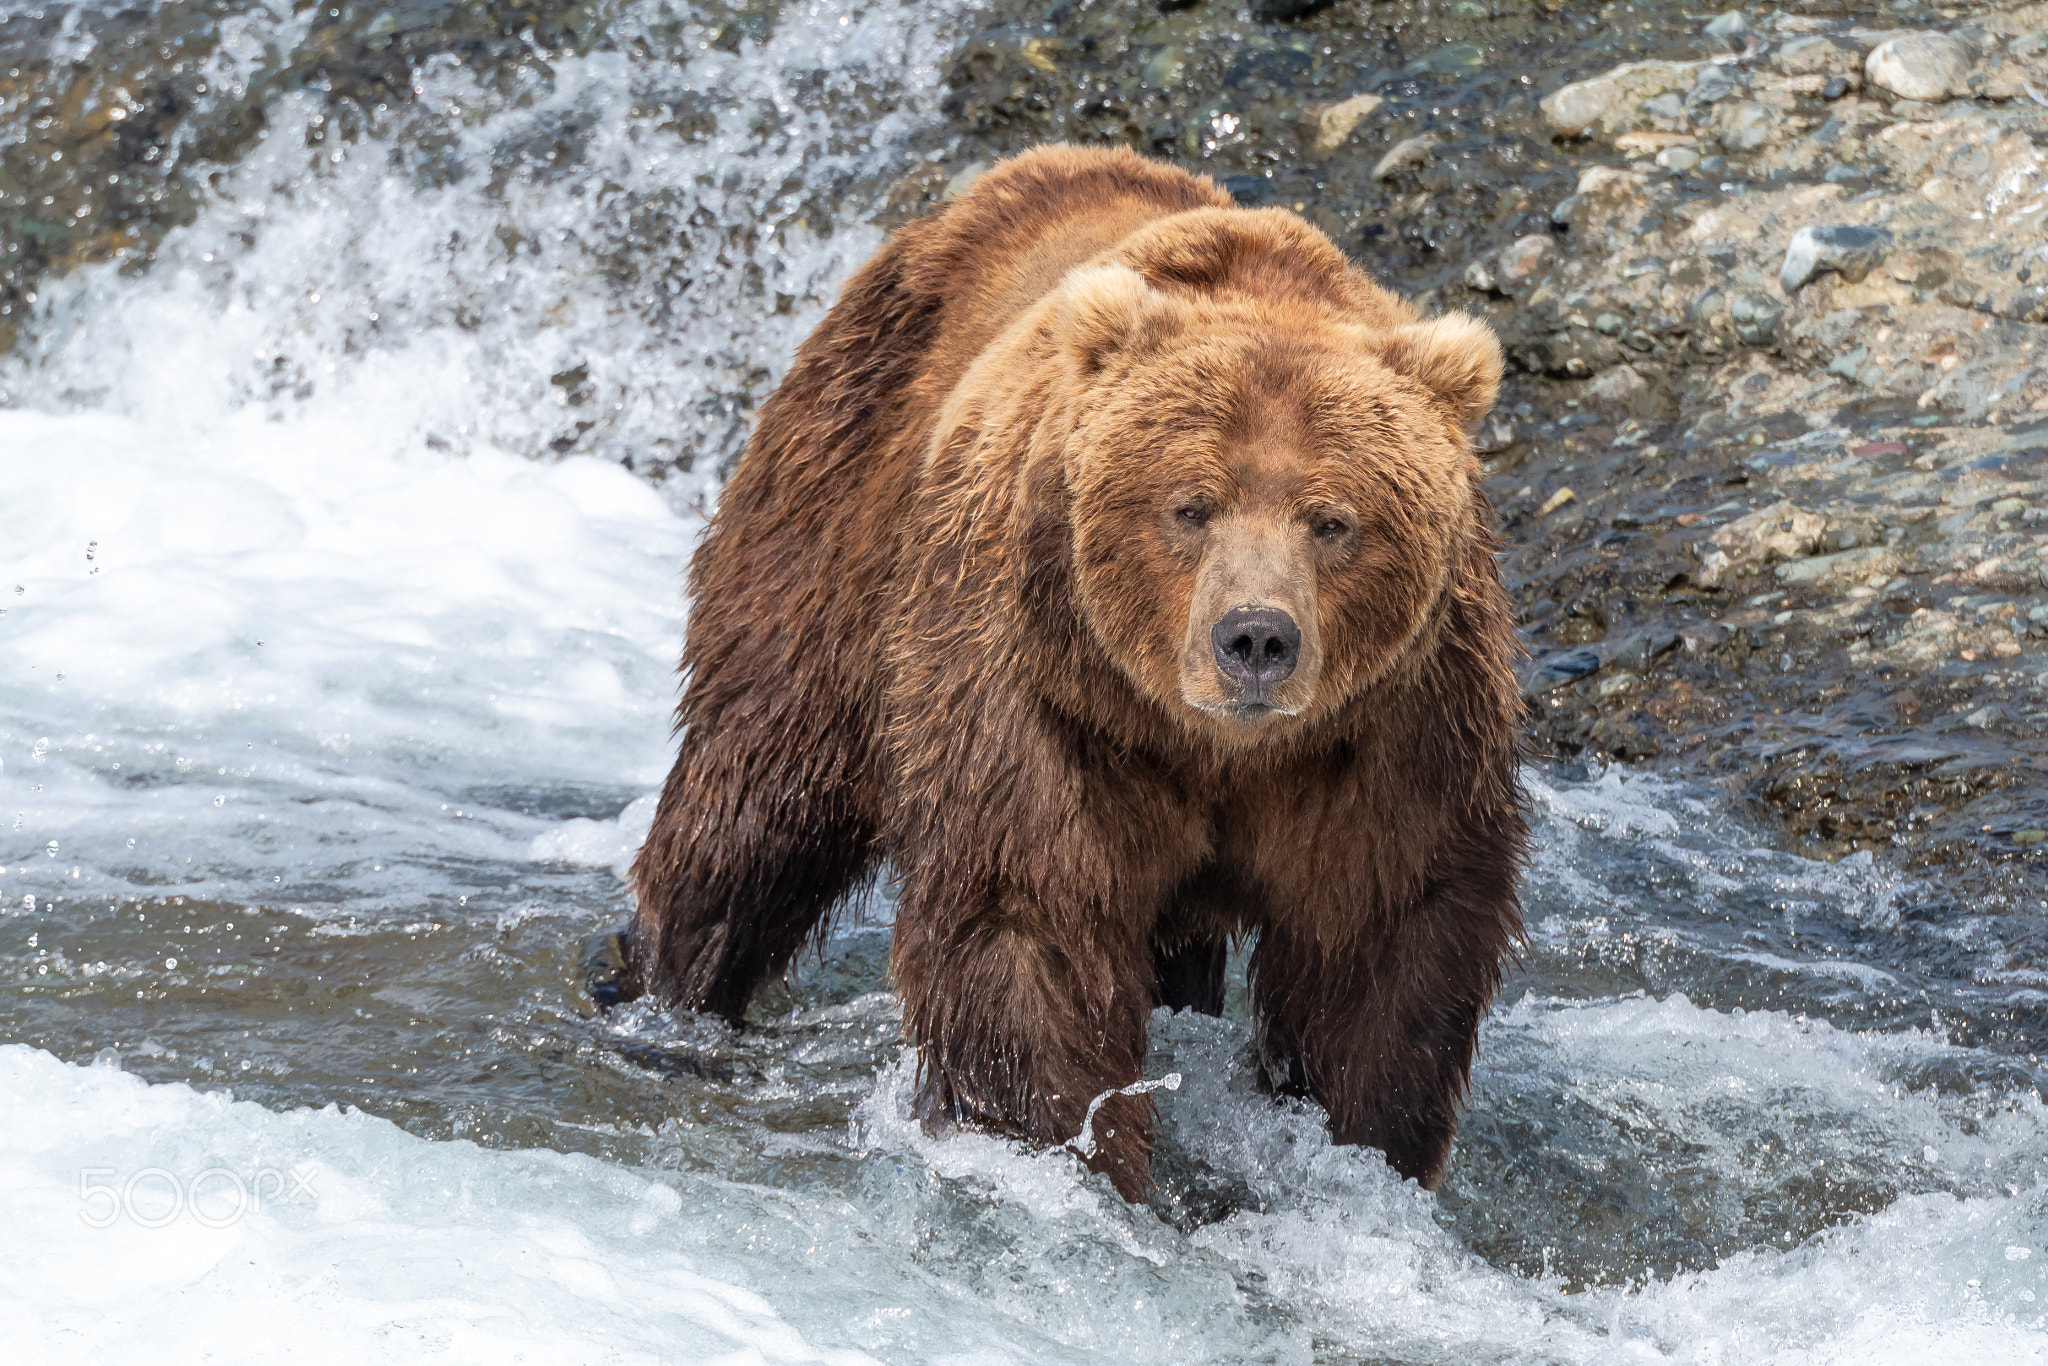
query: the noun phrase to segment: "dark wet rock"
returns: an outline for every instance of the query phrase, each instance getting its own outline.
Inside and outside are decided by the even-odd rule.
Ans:
[[[1893,237],[1885,228],[1847,226],[1803,227],[1792,236],[1778,277],[1782,289],[1790,296],[1822,272],[1835,272],[1854,284],[1883,262]]]
[[[1603,644],[1603,653],[1609,662],[1619,668],[1639,673],[1658,658],[1679,646],[1680,638],[1677,631],[1661,627],[1629,633],[1616,642]]]
[[[1591,675],[1600,669],[1602,661],[1599,651],[1592,649],[1577,649],[1550,654],[1533,661],[1523,676],[1523,692],[1526,697],[1535,698]]]
[[[1252,0],[1250,10],[1255,18],[1270,21],[1289,21],[1303,19],[1328,7],[1334,0]]]

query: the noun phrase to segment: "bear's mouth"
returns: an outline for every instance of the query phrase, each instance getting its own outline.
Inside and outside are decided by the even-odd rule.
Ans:
[[[1247,722],[1256,722],[1270,715],[1291,716],[1297,714],[1295,709],[1281,707],[1262,696],[1228,702],[1216,709],[1236,720]]]

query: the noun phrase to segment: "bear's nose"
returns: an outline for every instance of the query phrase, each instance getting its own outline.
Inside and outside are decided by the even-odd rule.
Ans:
[[[1238,607],[1226,613],[1211,630],[1216,663],[1224,675],[1244,687],[1251,698],[1259,698],[1263,691],[1292,675],[1299,657],[1301,635],[1298,625],[1287,611],[1268,607]]]

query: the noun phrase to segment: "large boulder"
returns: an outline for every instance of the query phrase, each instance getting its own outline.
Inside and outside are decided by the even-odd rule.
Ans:
[[[1970,93],[1967,83],[1976,59],[1973,50],[1959,39],[1937,32],[1918,32],[1890,38],[1873,48],[1865,61],[1866,82],[1897,97],[1922,102],[1938,102]]]

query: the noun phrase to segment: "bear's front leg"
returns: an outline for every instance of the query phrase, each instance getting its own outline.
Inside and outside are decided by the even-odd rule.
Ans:
[[[1380,1148],[1393,1170],[1433,1190],[1443,1177],[1468,1079],[1478,1026],[1499,982],[1501,959],[1519,929],[1511,885],[1499,876],[1441,883],[1414,904],[1344,939],[1320,940],[1303,925],[1282,921],[1264,928],[1252,961],[1259,1060],[1265,1080],[1277,1092],[1311,1096],[1327,1109],[1334,1142]]]
[[[941,1118],[1060,1146],[1079,1138],[1091,1100],[1140,1079],[1152,992],[1150,946],[1143,932],[1082,911],[1065,915],[1040,894],[983,882],[980,895],[963,895],[959,881],[913,875],[906,883],[895,929],[892,970],[904,1003],[906,1033],[921,1050],[922,1108],[928,1124]],[[1126,1199],[1139,1200],[1151,1189],[1152,1104],[1148,1096],[1114,1095],[1095,1113],[1088,1166],[1107,1175]]]

